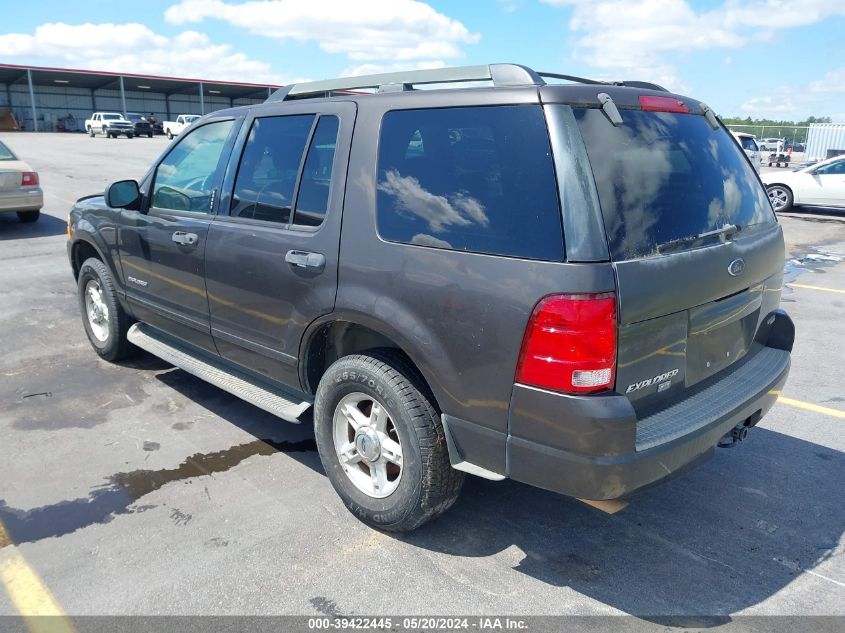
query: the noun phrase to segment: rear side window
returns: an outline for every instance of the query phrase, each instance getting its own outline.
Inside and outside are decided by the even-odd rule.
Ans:
[[[314,115],[296,115],[294,116],[266,117],[256,119],[253,124],[241,158],[232,199],[230,215],[285,224],[290,223],[295,187],[302,158],[314,120]]]
[[[385,114],[382,126],[379,150],[377,194],[377,218],[379,234],[386,240],[424,246],[535,259],[561,261],[564,255],[559,202],[545,119],[540,106],[493,106],[395,111]]]
[[[627,110],[622,112],[623,125],[613,126],[601,110],[577,108],[574,112],[584,139],[596,183],[612,258],[617,261],[659,254],[661,246],[681,240],[693,247],[695,240],[685,241],[728,224],[738,225],[744,230],[751,226],[775,222],[774,215],[764,190],[751,165],[727,131],[721,128],[713,130],[703,116]]]

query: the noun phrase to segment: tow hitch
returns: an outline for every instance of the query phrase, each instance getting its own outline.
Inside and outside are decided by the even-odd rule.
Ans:
[[[720,439],[717,446],[721,448],[729,448],[734,446],[738,443],[743,441],[747,438],[749,429],[757,424],[762,416],[762,411],[757,411],[742,422],[738,424]]]

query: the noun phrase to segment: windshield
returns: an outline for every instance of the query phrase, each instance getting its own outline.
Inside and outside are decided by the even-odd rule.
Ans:
[[[104,120],[118,120],[123,119],[122,115],[118,114],[106,113],[108,114],[104,114],[100,117]]]
[[[184,122],[187,123],[191,123],[200,118],[200,116],[198,115],[192,115],[190,116],[185,116],[184,118]]]
[[[15,155],[2,143],[0,143],[0,160],[5,160],[9,161],[12,160],[16,160]]]
[[[776,221],[766,193],[750,164],[730,135],[723,129],[713,130],[703,116],[627,110],[622,112],[623,125],[613,126],[600,109],[574,109],[585,142],[595,179],[612,257],[616,261],[656,255],[661,245],[691,237],[729,225],[747,226]]]
[[[141,115],[137,114],[127,114],[125,118],[133,122],[136,122],[144,120],[144,119]]]

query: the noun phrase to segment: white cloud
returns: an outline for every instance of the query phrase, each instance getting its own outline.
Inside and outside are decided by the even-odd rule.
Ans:
[[[742,111],[754,117],[779,116],[789,116],[796,119],[801,119],[811,116],[831,116],[835,122],[845,122],[845,113],[836,113],[831,111],[833,107],[841,108],[845,94],[845,67],[827,73],[821,78],[800,86],[779,86],[769,94],[752,98],[741,105]]]
[[[635,78],[658,81],[673,89],[679,89],[680,83],[676,74],[677,56],[696,51],[708,51],[716,48],[739,49],[751,42],[771,41],[783,30],[812,24],[834,15],[845,15],[845,2],[826,0],[727,0],[711,9],[696,11],[688,0],[542,0],[548,4],[573,7],[568,29],[579,34],[573,53],[573,59],[623,78]]]
[[[478,43],[480,36],[472,33],[460,22],[438,12],[426,3],[413,0],[370,0],[363,2],[344,0],[256,0],[239,3],[222,0],[183,0],[167,9],[164,16],[169,23],[179,25],[199,22],[206,19],[218,19],[255,34],[269,38],[302,42],[315,41],[324,52],[340,54],[355,62],[405,62],[417,60],[439,60],[461,56],[461,45]]]
[[[29,63],[35,60],[47,60],[51,63],[96,70],[223,80],[281,84],[287,79],[274,73],[269,63],[253,59],[232,49],[229,44],[215,44],[204,34],[194,31],[184,31],[172,37],[158,35],[144,25],[135,23],[115,24],[111,23],[71,25],[63,23],[49,23],[38,26],[32,34],[13,33],[0,35],[0,58],[11,60],[18,58]]]

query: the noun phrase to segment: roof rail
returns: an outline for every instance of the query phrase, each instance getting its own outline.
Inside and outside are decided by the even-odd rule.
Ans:
[[[490,64],[482,65],[422,70],[412,70],[316,81],[289,85],[275,91],[266,101],[273,101],[320,96],[329,96],[333,92],[375,88],[382,92],[410,90],[416,85],[481,81],[491,81],[495,87],[521,86],[532,85],[539,86],[545,83],[539,75],[529,68],[515,64]]]
[[[664,87],[652,83],[637,81],[601,81],[570,75],[546,72],[537,72],[523,65],[504,63],[494,64],[419,70],[412,70],[324,80],[293,84],[278,89],[268,97],[267,102],[307,98],[334,96],[333,93],[341,93],[365,89],[375,89],[379,92],[396,92],[413,90],[416,85],[486,81],[491,81],[494,87],[541,86],[546,84],[543,78],[561,79],[589,85],[615,85],[650,89],[668,92]]]

